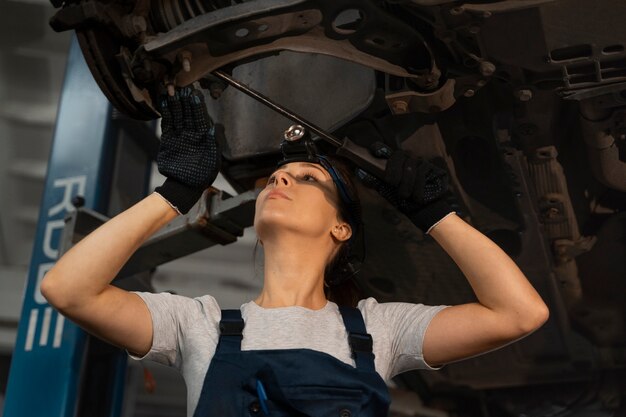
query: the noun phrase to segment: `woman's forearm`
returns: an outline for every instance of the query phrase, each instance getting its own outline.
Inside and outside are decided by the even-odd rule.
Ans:
[[[156,194],[151,194],[130,208],[108,221],[83,239],[59,259],[55,265],[46,275],[41,286],[42,293],[50,303],[58,308],[83,302],[102,292],[114,278],[133,253],[153,234],[178,215],[166,201]]]
[[[512,259],[498,246],[484,235],[461,219],[456,214],[452,214],[443,220],[431,230],[430,234],[452,258],[466,276],[480,303],[490,309],[508,316],[520,323],[532,326],[538,322],[543,323],[547,317],[548,311],[542,299]]]

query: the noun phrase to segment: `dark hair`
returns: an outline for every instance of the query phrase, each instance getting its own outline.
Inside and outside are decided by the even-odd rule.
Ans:
[[[361,297],[361,294],[354,276],[356,272],[353,266],[349,266],[353,258],[355,243],[361,238],[360,234],[363,233],[361,221],[358,225],[352,225],[352,237],[347,241],[343,243],[333,258],[326,267],[324,272],[325,292],[327,299],[339,305],[355,306]],[[356,186],[348,162],[342,158],[335,156],[329,156],[327,158],[342,178],[345,185],[351,194],[357,198],[357,207],[351,206],[342,199],[338,197],[339,207],[339,216],[342,220],[347,221],[355,216],[354,210],[359,210],[358,216],[360,221],[360,214],[361,209]]]

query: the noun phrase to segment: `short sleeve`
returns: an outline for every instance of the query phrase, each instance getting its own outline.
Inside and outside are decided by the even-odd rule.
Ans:
[[[426,363],[423,356],[423,343],[425,334],[429,324],[436,314],[449,306],[445,305],[432,306],[420,304],[393,302],[389,303],[378,303],[373,297],[360,301],[358,306],[361,310],[368,326],[368,332],[371,326],[379,329],[377,333],[380,340],[379,346],[384,346],[383,354],[387,356],[388,364],[387,373],[389,378],[406,371],[417,369],[437,370],[442,367],[435,368]]]
[[[130,354],[131,358],[139,360],[150,360],[180,369],[182,361],[182,352],[184,348],[185,332],[192,327],[191,325],[206,318],[207,309],[212,311],[219,318],[220,310],[214,298],[209,296],[203,296],[202,300],[166,293],[135,292],[146,304],[152,317],[153,333],[152,345],[150,350],[144,357],[136,357]]]

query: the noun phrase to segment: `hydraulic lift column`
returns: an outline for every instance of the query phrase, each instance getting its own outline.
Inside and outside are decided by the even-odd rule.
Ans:
[[[100,359],[108,361],[106,374],[97,373],[99,366],[93,363],[95,342],[91,343],[83,331],[55,311],[40,294],[40,284],[44,275],[54,264],[59,255],[59,240],[65,224],[64,217],[73,209],[72,198],[83,196],[85,207],[107,214],[111,207],[111,196],[117,200],[138,201],[146,194],[149,177],[150,158],[140,157],[132,168],[137,175],[131,179],[123,192],[117,189],[123,182],[113,183],[117,157],[124,145],[122,131],[111,124],[112,108],[91,75],[77,42],[73,39],[70,49],[58,113],[51,153],[26,287],[16,343],[13,354],[6,395],[3,417],[71,417],[87,415],[85,409],[90,401],[107,404],[93,416],[115,417],[120,413],[126,367],[126,358],[122,351],[109,351]],[[93,393],[94,384],[102,391]],[[87,378],[103,378],[92,382]]]

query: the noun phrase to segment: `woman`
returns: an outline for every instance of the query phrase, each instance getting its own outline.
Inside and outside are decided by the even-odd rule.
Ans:
[[[372,298],[360,301],[357,309],[341,308],[326,299],[325,288],[333,283],[329,265],[341,272],[341,266],[360,227],[358,200],[349,179],[330,161],[306,145],[304,151],[285,145],[283,160],[257,198],[254,226],[264,250],[264,286],[259,296],[236,311],[221,311],[216,300],[209,295],[193,299],[167,294],[130,293],[110,285],[117,272],[144,241],[179,214],[187,212],[214,179],[219,169],[219,152],[201,94],[186,88],[162,102],[163,134],[158,160],[160,171],[169,179],[154,193],[100,227],[65,254],[43,280],[41,291],[51,304],[89,332],[131,352],[134,357],[145,357],[180,369],[188,385],[188,415],[203,416],[257,415],[286,416],[386,416],[389,400],[384,380],[409,369],[434,368],[503,346],[536,330],[548,317],[547,307],[512,260],[496,245],[447,209],[427,166],[398,153],[391,155],[385,178],[401,196],[406,214],[445,249],[465,274],[479,302],[453,306],[429,306],[400,303],[378,303]]]

